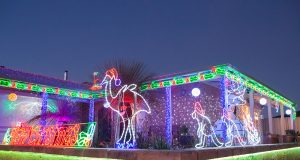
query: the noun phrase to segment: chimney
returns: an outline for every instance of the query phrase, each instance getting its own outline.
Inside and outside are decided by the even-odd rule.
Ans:
[[[68,70],[65,70],[64,75],[64,80],[68,80]]]

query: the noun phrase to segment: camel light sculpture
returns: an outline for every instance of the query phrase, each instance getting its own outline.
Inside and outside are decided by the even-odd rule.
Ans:
[[[136,116],[142,112],[149,114],[151,113],[151,110],[147,102],[144,97],[137,92],[137,86],[136,84],[132,84],[126,85],[121,86],[121,80],[119,79],[117,70],[114,68],[107,70],[105,76],[100,84],[100,87],[104,85],[105,91],[105,101],[104,107],[109,108],[114,112],[115,112],[120,116],[121,120],[123,123],[123,129],[122,129],[120,138],[117,140],[116,145],[117,148],[134,148],[136,144],[135,132],[134,125],[133,123]],[[129,92],[138,98],[142,100],[142,101],[145,105],[145,107],[143,110],[141,107],[132,113],[132,116],[127,119],[127,127],[125,123],[125,118],[123,114],[119,111],[119,106],[114,107],[111,102],[116,99],[120,98],[124,105],[124,98],[126,94],[124,93]],[[113,93],[112,88],[112,84],[116,85],[115,86],[121,88],[115,93]]]

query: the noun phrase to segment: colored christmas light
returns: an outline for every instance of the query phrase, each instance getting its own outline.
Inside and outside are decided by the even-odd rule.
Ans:
[[[69,89],[65,89],[61,88],[48,86],[44,85],[35,84],[12,80],[8,79],[0,78],[0,87],[4,87],[16,89],[20,90],[24,90],[29,91],[41,93],[43,92],[45,93],[57,95],[62,96],[72,97],[77,98],[89,99],[96,98],[100,98],[104,97],[104,91],[97,92],[85,91],[78,91]]]
[[[53,125],[43,126],[38,125],[36,126],[28,126],[24,124],[20,126],[13,128],[9,128],[6,133],[2,142],[2,144],[11,145],[35,146],[39,146],[62,147],[70,147],[74,146],[81,147],[90,147],[93,138],[96,122],[90,122],[92,123],[84,124],[80,123],[80,124]],[[86,131],[79,132],[81,128],[87,124]]]
[[[170,86],[181,85],[189,83],[193,83],[202,81],[216,79],[221,77],[219,76],[224,76],[224,75],[228,78],[239,83],[243,83],[247,87],[254,90],[259,93],[280,102],[288,107],[293,109],[294,111],[297,105],[279,94],[253,79],[245,75],[234,69],[228,65],[219,65],[213,67],[209,70],[183,75],[162,79],[156,80],[148,83],[144,83],[140,88],[142,91],[154,89],[167,87]],[[189,81],[184,81],[181,79],[189,79]],[[174,81],[176,83],[171,83]],[[161,83],[164,85],[159,85]]]
[[[89,105],[89,122],[93,122],[94,120],[94,99],[91,99]]]
[[[166,87],[166,115],[165,119],[166,123],[166,129],[165,134],[167,143],[170,147],[172,144],[172,92],[171,87]]]
[[[8,96],[8,100],[13,102],[17,100],[17,94],[14,93],[10,93]]]
[[[47,107],[48,99],[48,95],[47,93],[43,93],[42,96],[42,100],[41,115],[41,120],[40,124],[43,126],[47,125],[46,124],[46,119]]]
[[[105,102],[104,107],[109,108],[114,112],[115,112],[120,116],[123,126],[123,130],[122,130],[120,138],[117,140],[116,144],[117,148],[133,148],[136,144],[135,131],[133,123],[135,118],[139,113],[144,112],[150,115],[151,111],[151,110],[147,102],[143,96],[136,92],[137,86],[136,84],[132,84],[120,86],[121,82],[118,78],[118,72],[114,68],[107,71],[105,76],[100,84],[105,86],[105,98],[106,104]],[[125,93],[129,92],[142,100],[146,106],[146,109],[141,109],[132,114],[131,118],[125,118],[121,112],[117,108],[120,106],[114,107],[112,106],[111,101],[119,97],[121,97],[121,99],[124,105],[124,101]],[[120,87],[120,88],[115,95],[112,91],[112,83]],[[125,119],[127,123],[127,127],[125,124]],[[129,137],[128,139],[125,137]]]

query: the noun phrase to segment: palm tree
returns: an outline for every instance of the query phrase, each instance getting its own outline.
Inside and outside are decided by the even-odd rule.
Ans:
[[[135,84],[139,87],[140,87],[142,83],[146,82],[153,79],[154,75],[153,73],[149,71],[147,67],[144,63],[135,61],[131,61],[122,59],[115,59],[117,60],[112,60],[105,63],[104,64],[104,65],[100,67],[100,73],[104,73],[109,69],[114,68],[117,70],[121,80],[122,80],[122,84]]]

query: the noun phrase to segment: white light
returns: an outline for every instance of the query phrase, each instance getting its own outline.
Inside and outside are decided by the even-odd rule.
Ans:
[[[265,98],[261,98],[259,101],[260,104],[262,105],[266,105],[267,101]]]
[[[284,112],[288,115],[291,115],[291,111],[292,110],[288,109]]]
[[[200,89],[198,88],[193,88],[192,90],[192,94],[194,97],[198,97],[200,94]]]

